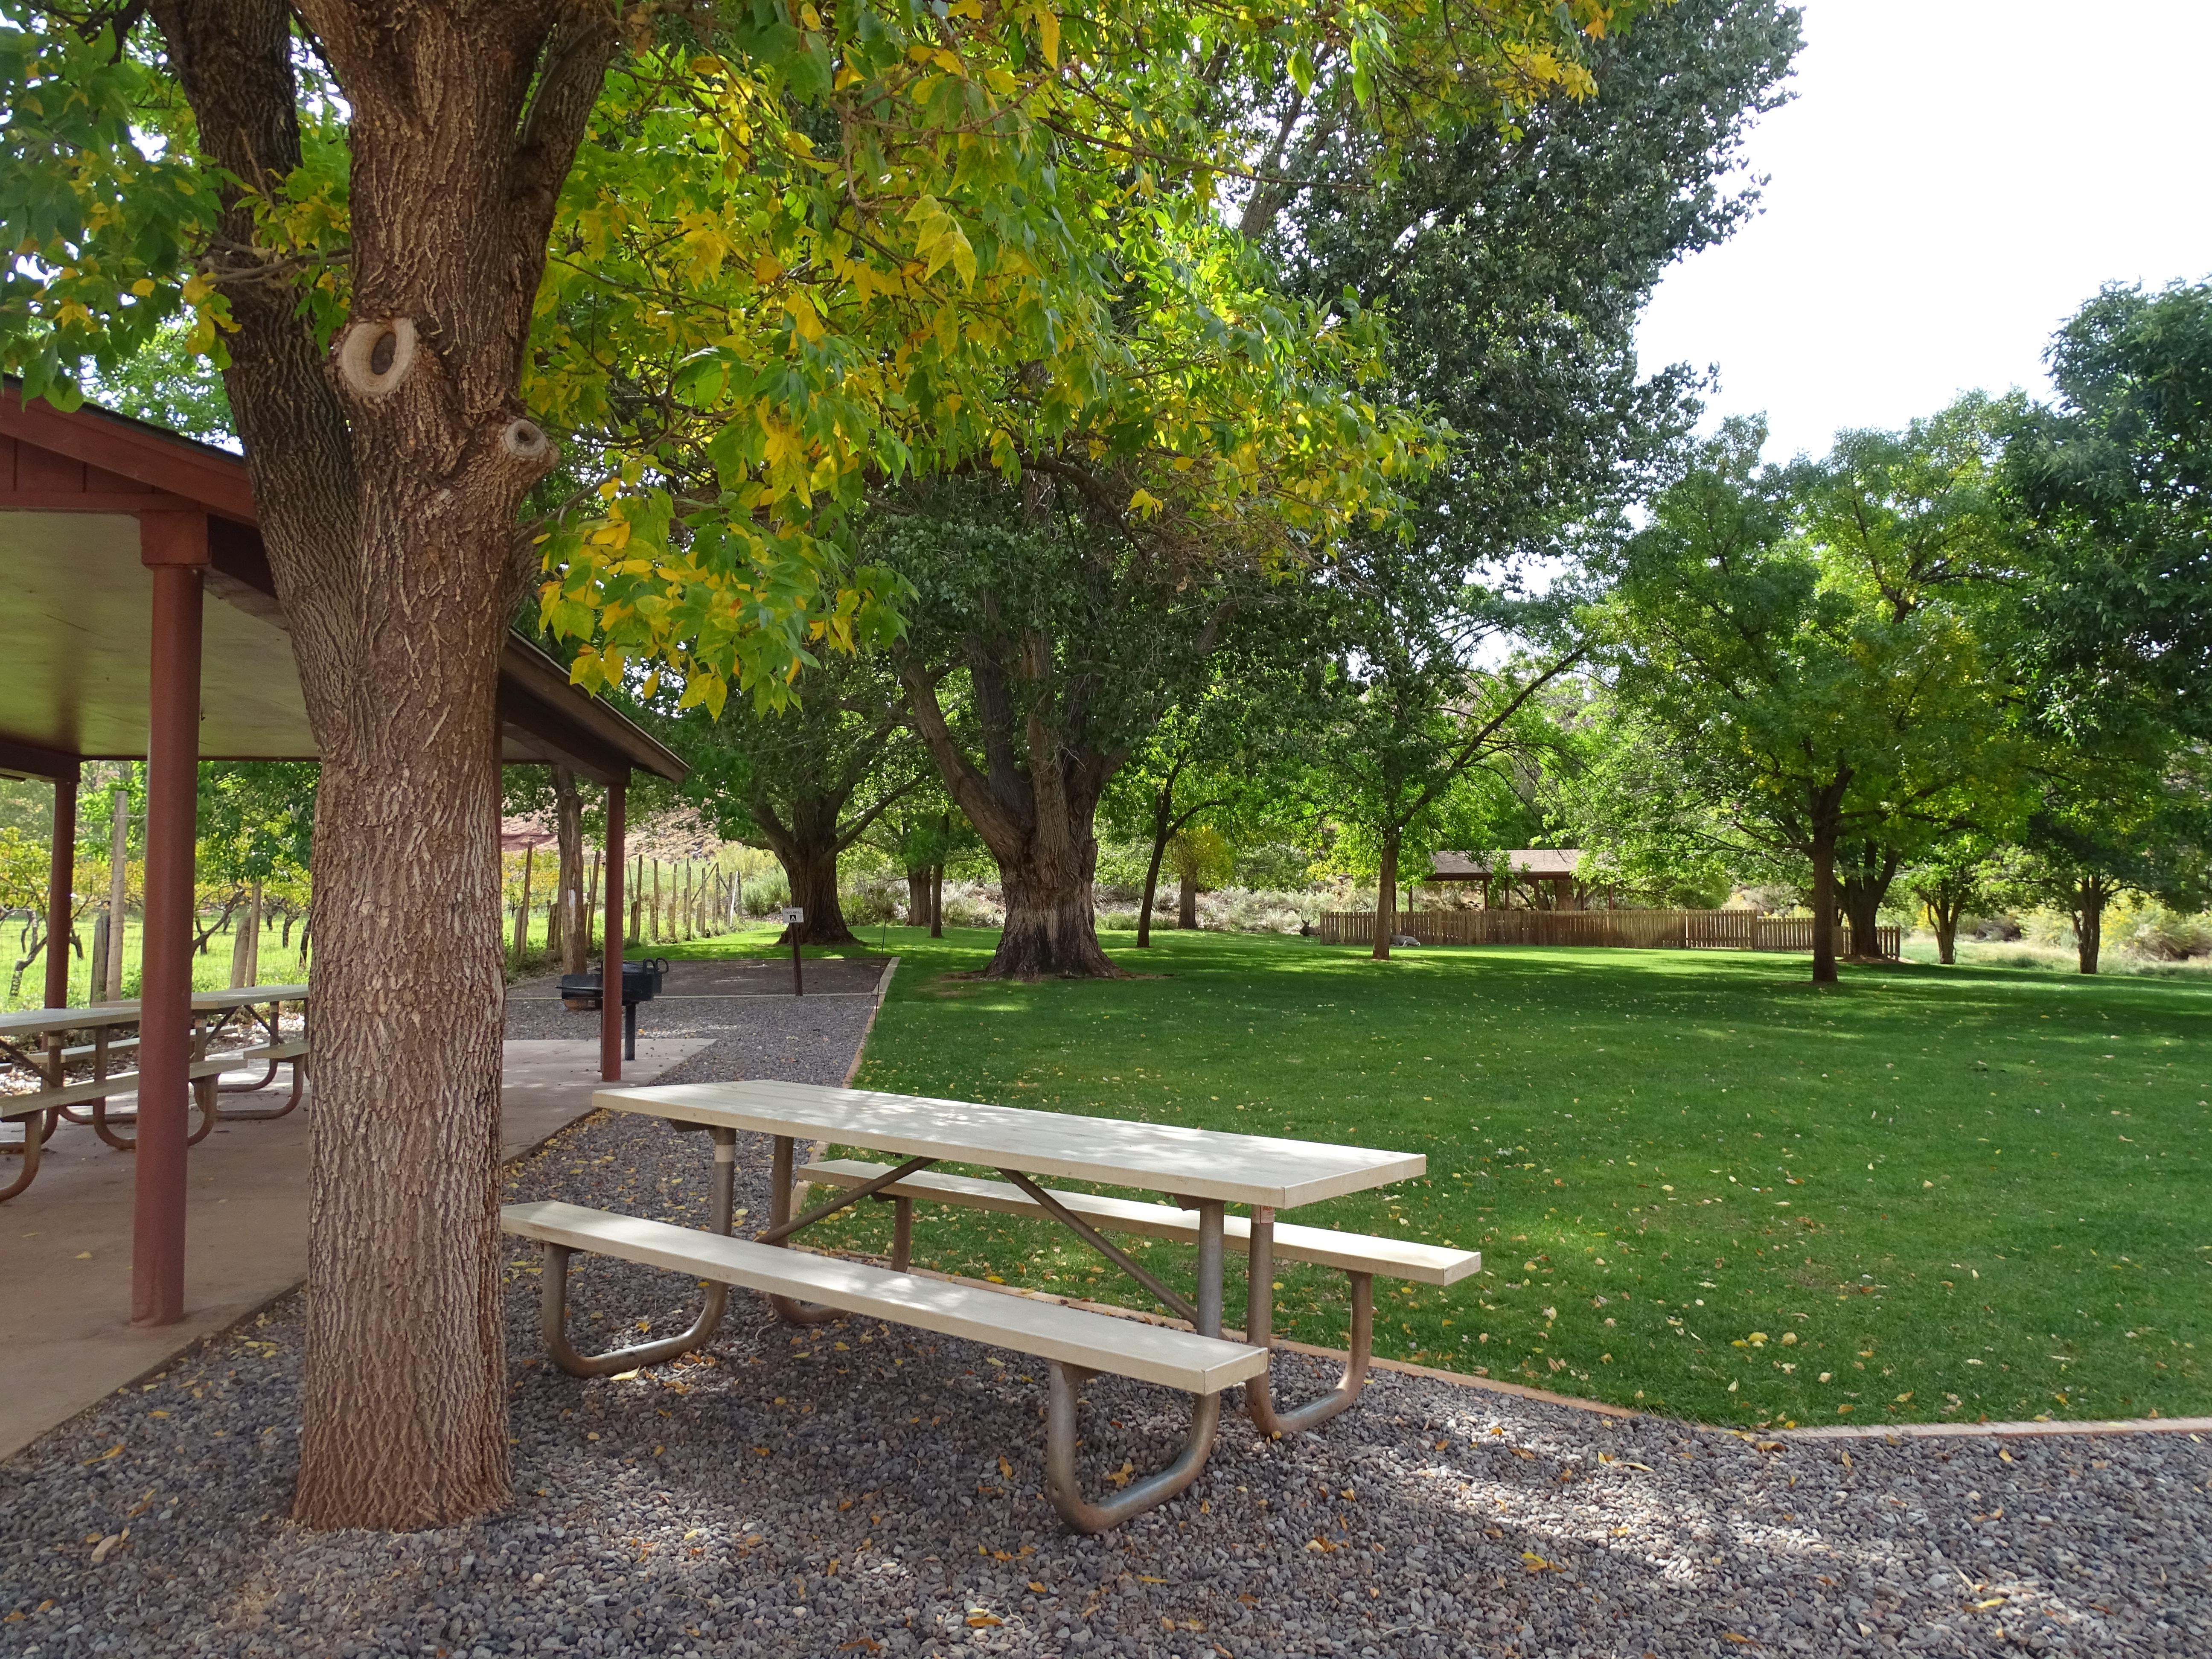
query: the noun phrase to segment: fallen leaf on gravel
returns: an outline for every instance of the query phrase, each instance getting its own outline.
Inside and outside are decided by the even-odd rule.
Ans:
[[[1999,1595],[1970,1604],[1974,1610],[1985,1610],[2003,1605],[2008,1598]]]
[[[871,1653],[880,1652],[884,1644],[872,1638],[860,1637],[840,1644],[839,1652],[858,1650]]]
[[[1723,1632],[1723,1639],[1733,1644],[1756,1646],[1762,1645],[1753,1638],[1732,1632]]]
[[[1340,1547],[1337,1543],[1323,1539],[1316,1538],[1309,1541],[1305,1547],[1308,1551],[1325,1553],[1333,1553]]]
[[[100,1455],[84,1461],[82,1466],[87,1467],[112,1459],[120,1455],[125,1448],[119,1443]]]
[[[1049,1593],[1047,1585],[1041,1582],[1032,1580],[1028,1582],[1027,1588],[1032,1592],[1042,1595]]]
[[[1004,1621],[988,1613],[972,1613],[966,1619],[965,1623],[969,1628],[985,1628],[1002,1626]]]
[[[1133,1474],[1133,1463],[1126,1461],[1121,1469],[1109,1474],[1105,1478],[1118,1488],[1127,1485]]]
[[[1012,1479],[1013,1473],[1010,1462],[1003,1455],[998,1458],[998,1466],[1004,1478]]]

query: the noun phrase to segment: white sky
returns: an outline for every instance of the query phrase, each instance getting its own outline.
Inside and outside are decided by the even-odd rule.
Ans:
[[[1807,0],[1794,103],[1764,119],[1747,146],[1752,171],[1768,175],[1763,211],[1731,240],[1675,268],[1659,288],[1638,334],[1646,369],[1678,360],[1720,370],[1708,415],[1767,413],[1772,458],[1825,450],[1838,428],[1900,426],[1967,389],[2047,391],[2040,356],[2053,329],[2107,281],[2201,281],[2212,275],[2212,6],[2190,0]]]

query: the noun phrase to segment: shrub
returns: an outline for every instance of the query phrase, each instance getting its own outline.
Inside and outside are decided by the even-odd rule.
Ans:
[[[790,890],[786,873],[779,868],[744,882],[742,890],[743,908],[749,916],[764,917],[787,906],[790,902]]]

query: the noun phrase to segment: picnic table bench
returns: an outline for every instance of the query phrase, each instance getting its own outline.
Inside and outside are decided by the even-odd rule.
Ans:
[[[41,1148],[63,1120],[90,1125],[106,1144],[125,1152],[136,1146],[135,1136],[120,1133],[106,1105],[111,1097],[134,1092],[139,1079],[137,1071],[110,1072],[110,1063],[136,1052],[138,1036],[115,1035],[116,1028],[137,1025],[142,1005],[134,1000],[73,1008],[40,1009],[0,1014],[0,1063],[31,1072],[43,1086],[25,1094],[0,1095],[0,1121],[21,1124],[21,1139],[0,1146],[0,1152],[21,1157],[22,1165],[14,1182],[0,1188],[0,1202],[26,1190],[39,1172]],[[280,1118],[296,1108],[302,1098],[309,1042],[305,1036],[287,1036],[282,1030],[283,1007],[308,1000],[306,985],[263,985],[195,994],[190,1003],[194,1019],[188,1071],[198,1122],[186,1140],[194,1145],[211,1132],[219,1115],[233,1121]],[[276,1107],[219,1113],[217,1093],[259,1090],[273,1080],[280,1064],[292,1066],[291,1090],[286,1101]],[[245,1023],[245,1045],[210,1054],[211,1045],[240,1019]],[[258,1065],[266,1068],[254,1081],[228,1085],[219,1081],[225,1073]],[[94,1077],[71,1083],[65,1075],[70,1061],[92,1060]],[[88,1035],[91,1040],[70,1042],[70,1034]]]
[[[1276,1211],[1420,1176],[1426,1159],[1415,1154],[775,1081],[602,1090],[598,1107],[653,1115],[711,1137],[715,1167],[709,1231],[551,1201],[507,1206],[502,1226],[544,1249],[541,1317],[549,1353],[574,1376],[606,1375],[672,1358],[712,1339],[734,1285],[763,1293],[781,1318],[804,1325],[856,1314],[998,1346],[1043,1359],[1048,1372],[1045,1466],[1048,1498],[1078,1531],[1101,1532],[1186,1490],[1204,1466],[1218,1431],[1224,1390],[1242,1383],[1246,1407],[1263,1432],[1278,1435],[1311,1426],[1351,1405],[1364,1381],[1371,1341],[1371,1280],[1377,1273],[1444,1285],[1480,1267],[1474,1253],[1275,1222]],[[1191,1324],[1188,1330],[910,1273],[912,1206],[918,1201],[969,1205],[1060,1221]],[[1181,1452],[1170,1464],[1101,1503],[1083,1497],[1076,1469],[1077,1418],[1083,1386],[1098,1372],[1131,1377],[1193,1395],[1192,1420]],[[578,1249],[689,1273],[707,1283],[705,1306],[687,1331],[598,1356],[579,1353],[566,1334],[566,1268]],[[1332,1392],[1291,1412],[1277,1412],[1268,1396],[1273,1273],[1276,1255],[1343,1269],[1353,1287],[1353,1345],[1344,1377]],[[791,1250],[793,1235],[864,1198],[895,1205],[895,1245],[890,1267]],[[731,1237],[738,1131],[771,1136],[770,1225],[752,1241]],[[1103,1237],[1109,1231],[1189,1241],[1198,1249],[1195,1299],[1172,1290]],[[1231,1232],[1246,1244],[1251,1274],[1244,1340],[1223,1332],[1223,1267]],[[794,1167],[799,1140],[830,1140],[903,1156],[893,1166],[833,1159]],[[1036,1175],[1167,1192],[1173,1205],[1143,1203],[1039,1187]],[[996,1168],[1005,1182],[927,1170],[945,1160]],[[794,1196],[811,1185],[838,1189],[831,1200],[793,1216]],[[1228,1217],[1229,1202],[1248,1205],[1249,1216]]]

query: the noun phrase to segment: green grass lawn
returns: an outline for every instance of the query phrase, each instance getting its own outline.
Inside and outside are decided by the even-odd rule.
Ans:
[[[1446,1292],[1378,1285],[1377,1352],[1706,1420],[1746,1425],[2212,1413],[2199,1353],[2212,1234],[2205,1190],[2212,989],[2180,982],[1967,968],[1850,969],[1839,991],[1814,992],[1802,958],[1745,954],[1506,949],[1408,951],[1388,964],[1291,938],[1165,932],[1145,954],[1109,934],[1109,951],[1146,978],[1016,985],[946,976],[982,964],[994,936],[888,931],[902,963],[859,1081],[884,1089],[1420,1151],[1426,1178],[1294,1212],[1290,1218],[1480,1248],[1486,1271]],[[998,1217],[927,1208],[917,1219],[916,1259],[950,1270],[1143,1305],[1144,1296],[1064,1233]],[[1346,1303],[1341,1277],[1285,1266],[1279,1330],[1299,1339],[1340,1345]],[[886,1248],[888,1207],[864,1206],[838,1234],[858,1248]],[[689,947],[685,955],[773,948],[752,935]],[[1155,1269],[1188,1256],[1164,1243],[1140,1249]]]

